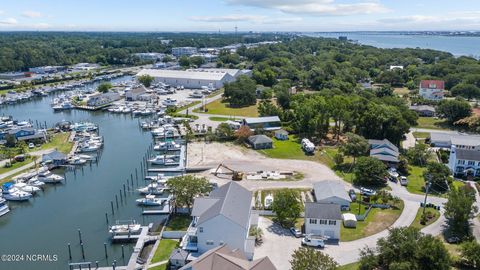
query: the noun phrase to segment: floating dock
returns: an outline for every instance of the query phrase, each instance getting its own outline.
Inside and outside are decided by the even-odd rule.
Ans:
[[[171,209],[170,208],[170,204],[168,203],[161,208],[151,209],[147,210],[143,210],[142,213],[144,215],[158,215],[169,214]]]
[[[142,229],[141,230],[140,234],[129,234],[131,235],[125,234],[119,235],[115,235],[112,237],[112,241],[117,242],[121,242],[136,241],[140,239],[142,239],[146,237],[148,233],[149,227],[145,226],[144,226],[140,228]]]

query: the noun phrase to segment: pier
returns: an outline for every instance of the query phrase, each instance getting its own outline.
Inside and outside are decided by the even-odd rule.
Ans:
[[[128,234],[116,235],[112,236],[112,241],[115,242],[122,242],[135,241],[145,237],[148,233],[149,227],[145,226],[143,226],[142,228],[141,226],[141,230],[140,234]]]

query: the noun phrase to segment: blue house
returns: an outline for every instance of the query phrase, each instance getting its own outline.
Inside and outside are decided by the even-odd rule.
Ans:
[[[7,136],[8,135],[12,135],[14,136],[16,140],[22,140],[45,139],[46,135],[44,131],[37,130],[33,128],[29,127],[21,127],[13,129],[2,132],[0,132],[0,140],[5,140]]]

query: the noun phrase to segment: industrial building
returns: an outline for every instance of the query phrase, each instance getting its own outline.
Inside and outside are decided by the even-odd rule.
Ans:
[[[229,72],[221,71],[215,71],[214,69],[208,70],[197,70],[193,69],[187,70],[173,70],[151,69],[144,69],[137,74],[137,76],[148,75],[152,76],[155,80],[156,83],[161,82],[175,87],[180,86],[187,88],[195,89],[199,89],[203,87],[210,87],[215,89],[219,89],[226,83],[234,81],[236,79]]]

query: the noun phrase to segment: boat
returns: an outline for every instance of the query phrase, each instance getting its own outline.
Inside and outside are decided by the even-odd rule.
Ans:
[[[12,187],[7,191],[3,193],[3,198],[9,201],[27,201],[34,196],[30,193],[23,191],[20,190],[16,188]]]
[[[155,176],[145,176],[145,180],[154,182],[163,184],[166,183],[166,182],[168,178],[163,175],[165,174],[158,174]]]
[[[2,216],[8,213],[10,210],[7,204],[5,199],[1,197],[0,198],[0,216]]]
[[[68,159],[68,163],[72,165],[82,165],[86,163],[87,161],[84,159],[83,159],[78,156],[73,156]]]
[[[174,161],[175,155],[158,155],[152,159],[148,160],[151,163],[155,165],[164,165],[170,163],[175,163],[175,159]]]
[[[179,144],[174,141],[169,141],[165,142],[161,142],[157,144],[154,146],[154,150],[158,151],[173,150],[180,150],[181,146],[180,144]]]
[[[36,177],[34,178],[30,178],[27,182],[28,185],[36,187],[41,187],[45,185],[45,182],[39,181]]]
[[[137,199],[136,201],[139,205],[146,206],[162,206],[167,200],[168,199],[164,199],[155,197],[155,195],[150,194],[148,195],[147,195],[143,198]]]
[[[166,98],[162,103],[163,105],[168,106],[176,106],[177,104],[177,100],[172,98]]]
[[[152,182],[152,183],[144,187],[136,189],[142,194],[162,195],[168,188],[163,184],[156,182]]]
[[[63,181],[64,179],[64,177],[54,174],[47,170],[45,172],[45,170],[43,171],[39,171],[38,175],[32,178],[33,179],[46,183],[59,183]]]
[[[18,189],[19,190],[33,194],[37,194],[36,193],[42,190],[38,187],[21,182],[20,182],[13,184],[13,187]]]
[[[141,225],[135,222],[137,221],[133,220],[132,221],[128,221],[126,224],[119,221],[116,222],[116,225],[114,225],[109,228],[109,232],[112,236],[115,235],[120,235],[139,234],[141,231]]]
[[[81,154],[76,156],[84,160],[88,161],[92,161],[96,159],[95,157],[89,155]]]

